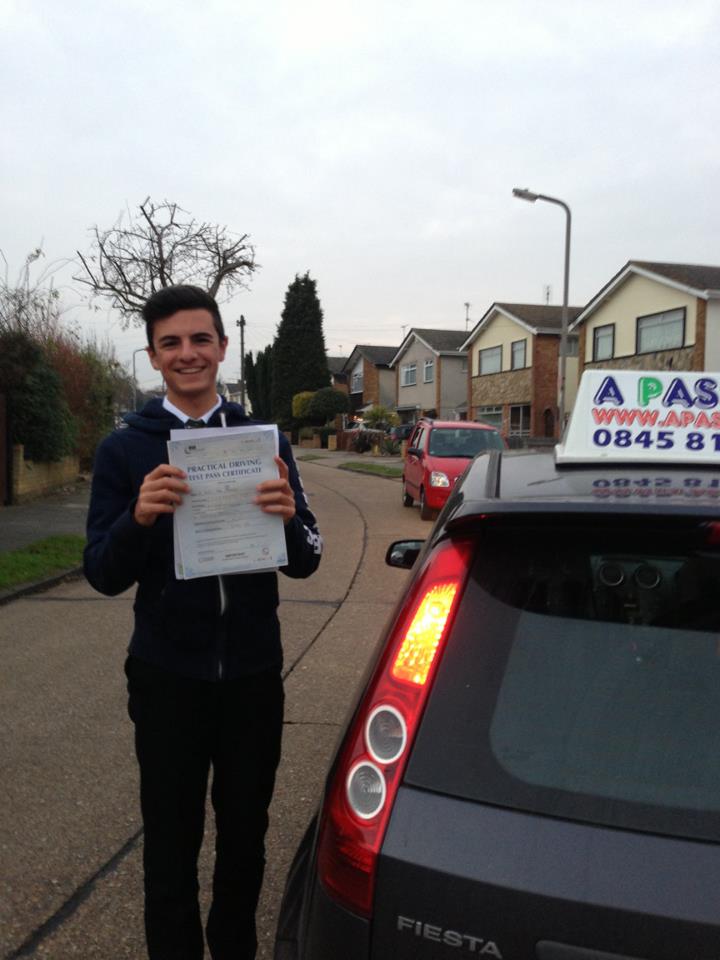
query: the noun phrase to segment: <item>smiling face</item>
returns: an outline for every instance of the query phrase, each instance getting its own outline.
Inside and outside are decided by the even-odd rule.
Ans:
[[[204,308],[180,310],[168,317],[155,321],[153,328],[153,346],[147,350],[153,367],[161,373],[166,383],[168,400],[188,415],[194,417],[200,416],[213,406],[217,396],[216,383],[219,363],[224,359],[228,338],[220,340],[210,312]]]

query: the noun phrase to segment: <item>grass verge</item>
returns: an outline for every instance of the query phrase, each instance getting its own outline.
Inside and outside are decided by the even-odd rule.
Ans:
[[[0,554],[0,590],[20,584],[40,580],[55,573],[80,566],[82,562],[82,556],[85,540],[82,536],[69,534],[49,537],[23,548]]]
[[[338,469],[342,469],[355,472],[366,473],[391,478],[402,478],[402,468],[397,466],[385,465],[374,462],[354,462],[345,462],[338,465]]]
[[[311,461],[316,460],[327,459],[327,457],[320,454],[305,454],[303,455],[299,455],[295,457],[296,461]]]

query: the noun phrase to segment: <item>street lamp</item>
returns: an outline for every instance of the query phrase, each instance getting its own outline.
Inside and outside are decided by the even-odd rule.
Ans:
[[[514,188],[512,192],[515,197],[531,202],[539,200],[558,205],[564,209],[566,216],[565,247],[564,280],[563,301],[561,321],[561,333],[558,384],[559,435],[562,439],[565,416],[566,377],[566,368],[568,321],[569,265],[570,258],[571,212],[569,206],[562,200],[549,196],[533,192],[527,189]]]
[[[138,353],[146,352],[147,348],[145,346],[134,350],[132,354],[133,385],[133,410],[137,412],[137,390],[136,367],[136,362],[135,358]]]

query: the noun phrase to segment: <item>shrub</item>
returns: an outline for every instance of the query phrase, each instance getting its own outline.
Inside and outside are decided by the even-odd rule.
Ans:
[[[364,417],[365,423],[369,429],[374,429],[385,430],[399,422],[399,419],[395,413],[388,408],[382,405],[377,405],[368,410]]]
[[[395,456],[400,453],[400,446],[399,442],[389,437],[385,437],[382,444],[382,451],[384,455]]]
[[[12,443],[24,445],[24,454],[27,459],[45,462],[59,461],[73,450],[77,432],[77,424],[69,409],[63,393],[59,375],[50,365],[45,350],[26,333],[19,331],[9,331],[0,336],[0,381],[7,385],[8,408]]]
[[[316,394],[312,391],[302,391],[293,395],[292,402],[292,416],[297,420],[304,420],[309,419],[308,407]]]
[[[372,445],[370,439],[367,435],[368,431],[360,430],[353,437],[350,445],[350,449],[358,453],[364,453],[370,450]]]
[[[309,402],[306,415],[313,421],[319,423],[327,423],[338,414],[349,412],[349,399],[346,393],[331,387],[327,387],[316,391]]]
[[[354,436],[352,443],[352,449],[359,453],[367,452],[375,445],[381,446],[385,437],[383,431],[379,430],[359,430]]]

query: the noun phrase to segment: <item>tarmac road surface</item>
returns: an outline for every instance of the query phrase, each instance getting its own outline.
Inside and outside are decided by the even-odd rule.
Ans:
[[[114,599],[99,596],[80,579],[0,606],[0,736],[2,819],[0,827],[0,960],[18,960],[23,957],[94,960],[144,960],[142,921],[142,839],[131,725],[126,715],[123,664],[132,616],[132,591]],[[285,648],[286,700],[285,740],[268,837],[268,868],[258,916],[259,960],[271,959],[277,911],[289,862],[317,802],[325,769],[357,684],[408,574],[384,565],[385,547],[394,539],[427,535],[431,525],[420,521],[417,509],[402,508],[399,482],[329,469],[330,460],[300,463],[311,506],[317,515],[327,547],[319,572],[306,582],[281,578],[281,615]],[[201,859],[201,886],[208,891],[212,865],[212,813]]]

